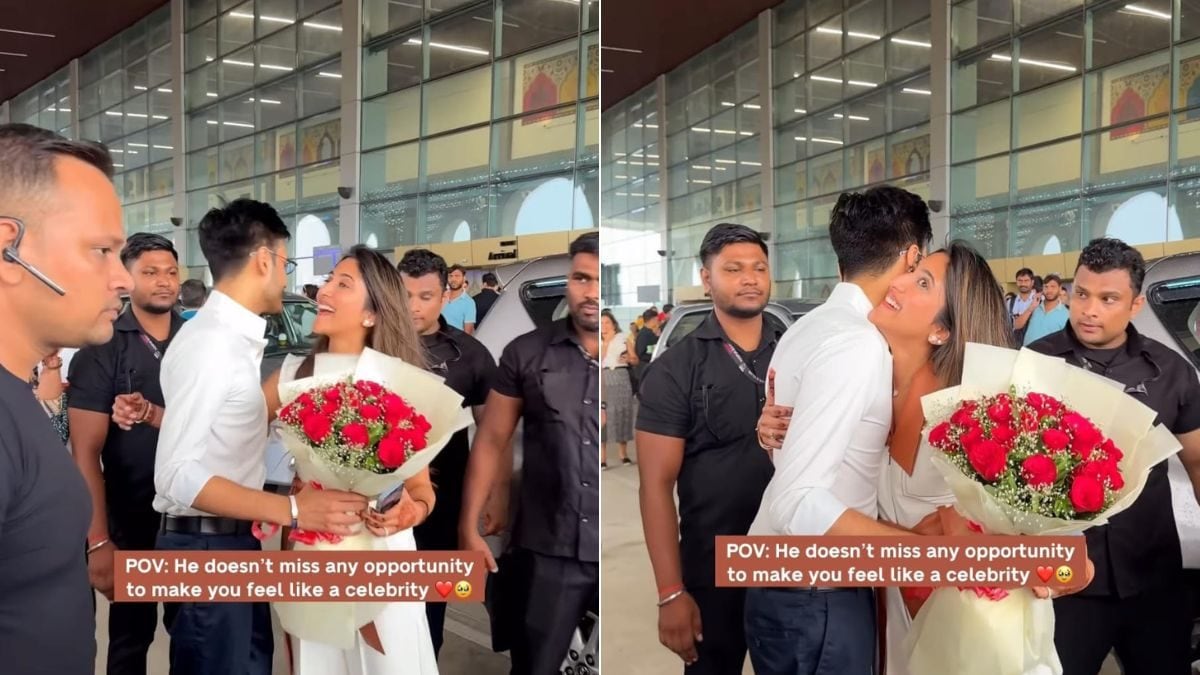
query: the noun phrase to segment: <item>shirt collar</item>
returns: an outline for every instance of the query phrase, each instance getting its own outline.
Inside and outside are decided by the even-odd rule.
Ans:
[[[1082,353],[1091,349],[1079,341],[1069,321],[1062,331],[1050,337],[1053,355],[1063,355],[1077,353]],[[1127,327],[1126,332],[1127,339],[1122,347],[1126,354],[1132,357],[1137,356],[1145,352],[1145,344],[1144,339],[1131,322]]]
[[[114,323],[115,330],[122,332],[142,332],[142,327],[135,316],[131,306],[124,310]],[[172,310],[171,314],[170,337],[174,336],[186,321],[179,313]]]
[[[553,323],[551,328],[550,341],[551,344],[557,344],[568,341],[578,346],[580,343],[578,336],[574,329],[573,323],[570,317],[566,317]]]
[[[861,287],[851,282],[839,282],[834,288],[825,304],[842,304],[850,307],[865,318],[872,311],[873,306]]]
[[[714,312],[711,311],[693,333],[698,339],[727,341],[727,337]],[[775,342],[787,329],[770,312],[764,311],[763,316],[765,337],[769,337],[764,344]]]
[[[201,311],[205,313],[211,313],[221,323],[247,338],[258,341],[264,340],[267,324],[266,319],[252,312],[228,296],[214,288]]]

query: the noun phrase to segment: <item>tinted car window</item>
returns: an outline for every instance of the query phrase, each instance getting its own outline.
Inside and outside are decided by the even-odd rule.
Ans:
[[[680,316],[668,336],[665,348],[668,349],[681,341],[688,335],[699,327],[708,312],[692,312]]]
[[[284,304],[284,311],[290,321],[292,329],[295,333],[295,341],[306,344],[311,341],[313,325],[317,316],[317,311],[315,305],[304,302],[293,302]]]
[[[1190,357],[1194,365],[1200,368],[1200,276],[1175,280],[1156,285],[1148,295],[1151,307],[1166,329]]]
[[[540,328],[566,315],[566,277],[555,277],[527,282],[521,286],[520,296],[524,305],[536,327]]]

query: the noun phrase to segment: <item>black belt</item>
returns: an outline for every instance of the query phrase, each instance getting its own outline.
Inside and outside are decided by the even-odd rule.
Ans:
[[[163,515],[160,533],[198,534],[205,535],[251,535],[251,522],[232,518],[200,516],[181,516]]]

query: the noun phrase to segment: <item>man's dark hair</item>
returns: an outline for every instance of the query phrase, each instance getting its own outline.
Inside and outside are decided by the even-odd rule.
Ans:
[[[1060,276],[1056,274],[1052,273],[1046,275],[1043,279],[1043,285],[1052,281],[1057,283],[1062,287],[1062,280]]]
[[[669,304],[664,305],[663,310],[664,313],[670,314],[673,310],[676,307],[672,304],[668,303]]]
[[[651,308],[644,311],[642,315],[643,320],[647,322],[653,320],[657,320],[659,316],[659,312],[655,308]]]
[[[113,173],[113,164],[111,156],[105,146],[94,142],[69,140],[54,132],[25,124],[2,124],[0,128],[0,201],[25,198],[50,188],[55,180],[55,160],[60,157],[72,157],[95,167],[111,180]]]
[[[588,232],[578,237],[570,244],[569,251],[569,257],[573,258],[577,255],[582,254],[589,254],[599,256],[599,235],[595,232]]]
[[[764,255],[768,255],[766,243],[758,232],[744,225],[729,223],[719,223],[711,228],[706,234],[702,242],[700,251],[698,256],[702,265],[707,267],[714,256],[718,254],[727,246],[735,244],[746,243],[758,245],[762,250]]]
[[[171,241],[163,236],[156,234],[142,232],[134,234],[127,238],[126,243],[120,254],[123,265],[128,268],[145,253],[153,251],[166,251],[171,253],[177,263],[178,261],[178,254]]]
[[[303,285],[303,294],[310,299],[315,301],[320,288],[315,284],[309,283]]]
[[[204,304],[207,298],[208,291],[203,282],[198,279],[188,279],[181,283],[180,290],[180,304],[187,309],[198,309]]]
[[[199,243],[204,256],[208,263],[215,283],[220,282],[244,268],[251,254],[261,247],[273,248],[279,241],[291,239],[287,227],[273,207],[266,203],[244,198],[235,200],[222,208],[212,208],[199,222]],[[284,265],[284,260],[276,263]]]
[[[1032,270],[1028,268],[1022,268],[1016,273],[1015,278],[1026,277],[1033,279],[1035,276]]]
[[[456,271],[462,273],[465,277],[466,273],[466,268],[460,264],[453,264],[448,269],[448,274]]]
[[[881,186],[869,189],[861,193],[841,193],[831,213],[830,238],[842,274],[847,279],[863,274],[881,274],[890,268],[901,252],[914,245],[924,251],[933,239],[928,207],[918,195],[896,187]]]
[[[430,274],[437,274],[442,288],[447,287],[449,270],[443,257],[427,249],[410,249],[404,255],[398,265],[399,272],[413,278],[418,278]],[[457,268],[462,269],[461,266],[456,265]]]
[[[481,280],[483,285],[487,287],[496,287],[500,284],[497,277],[493,272],[488,272],[483,274]]]
[[[1141,252],[1120,240],[1113,238],[1098,238],[1091,241],[1081,252],[1076,269],[1083,267],[1094,273],[1102,273],[1118,270],[1125,270],[1129,274],[1132,288],[1136,296],[1141,293],[1145,275],[1145,262]]]

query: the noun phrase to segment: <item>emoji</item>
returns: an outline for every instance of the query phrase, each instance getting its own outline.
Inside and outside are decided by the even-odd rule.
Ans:
[[[441,596],[441,597],[446,598],[453,589],[451,582],[445,581],[435,583],[435,587],[437,591]]]
[[[468,580],[462,580],[455,585],[454,590],[456,594],[460,599],[464,599],[470,596],[472,591],[472,587]]]
[[[1036,570],[1038,577],[1044,582],[1049,582],[1050,579],[1054,572],[1053,568],[1049,566],[1039,566]]]
[[[1059,582],[1065,584],[1070,582],[1073,577],[1073,572],[1069,566],[1065,565],[1058,567],[1056,577]]]

